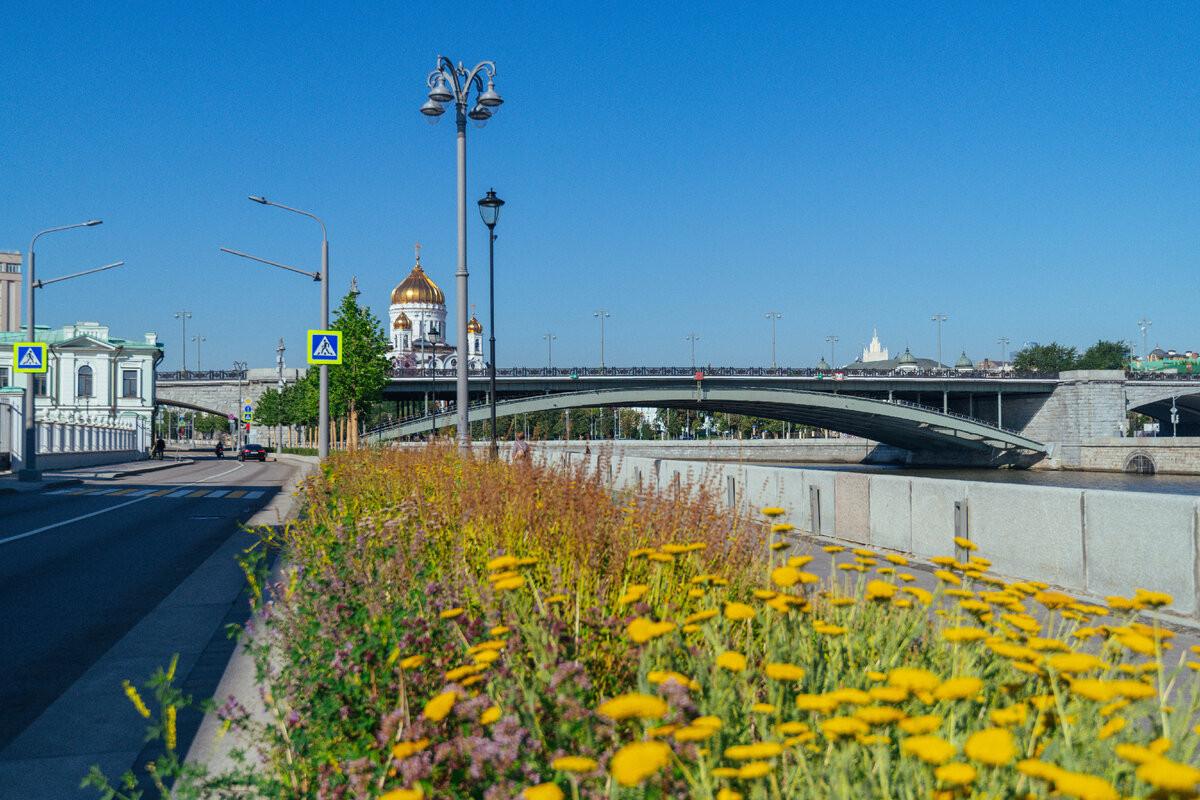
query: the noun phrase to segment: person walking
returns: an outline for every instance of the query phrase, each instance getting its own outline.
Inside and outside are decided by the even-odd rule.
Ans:
[[[523,431],[517,432],[515,441],[512,450],[512,464],[529,463],[531,451],[530,446],[525,439],[525,435]]]

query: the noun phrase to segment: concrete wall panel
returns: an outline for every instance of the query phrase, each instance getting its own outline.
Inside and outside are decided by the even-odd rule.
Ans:
[[[969,538],[979,545],[980,555],[991,560],[997,572],[1066,587],[1084,587],[1081,498],[1082,490],[1053,487],[1019,486],[1009,484],[974,482],[969,485]],[[951,541],[946,554],[954,554]]]
[[[912,515],[911,532],[912,552],[922,558],[954,554],[954,501],[967,499],[967,482],[926,478],[911,478],[911,503]]]
[[[1175,598],[1169,609],[1181,614],[1196,614],[1196,547],[1195,534],[1197,499],[1191,497],[1109,491],[1088,491],[1084,493],[1085,509],[1087,576],[1087,592],[1101,597],[1111,595],[1132,596],[1137,588],[1167,592]]]
[[[875,546],[907,553],[912,552],[912,479],[897,476],[873,475],[870,479],[870,543]]]
[[[837,529],[836,502],[837,495],[836,486],[837,472],[825,470],[805,470],[805,484],[802,496],[802,503],[807,510],[811,508],[810,496],[811,488],[815,487],[819,489],[820,503],[820,518],[819,523],[820,535],[824,537],[837,537],[841,535]],[[804,530],[814,530],[813,520],[809,519],[809,524]],[[811,517],[811,511],[806,511],[806,516]]]
[[[870,475],[861,473],[843,472],[835,472],[835,517],[837,521],[837,534],[839,538],[866,545],[870,540]]]

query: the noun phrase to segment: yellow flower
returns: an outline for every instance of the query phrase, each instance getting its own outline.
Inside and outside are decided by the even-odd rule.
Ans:
[[[824,546],[822,549],[827,553],[835,554],[844,551],[845,547],[834,545],[829,546]]]
[[[776,742],[759,742],[754,744],[744,745],[737,745],[726,748],[724,755],[727,759],[742,761],[751,761],[772,758],[782,753],[783,749],[782,745]]]
[[[921,602],[926,605],[932,602],[933,598],[932,593],[920,587],[913,586],[903,587],[901,591],[915,597]]]
[[[506,570],[518,564],[518,559],[510,555],[506,555],[490,560],[486,565],[486,569],[490,571]]]
[[[457,696],[452,690],[439,694],[424,705],[423,716],[432,721],[437,722],[445,718],[449,713],[456,701]]]
[[[1103,662],[1093,655],[1082,653],[1053,654],[1049,660],[1050,667],[1059,673],[1073,674],[1090,671],[1104,666]]]
[[[814,623],[813,627],[816,632],[823,635],[834,636],[844,635],[848,630],[843,626],[831,625],[822,623],[818,624]]]
[[[851,736],[859,734],[865,734],[869,732],[869,727],[867,723],[854,717],[833,717],[820,722],[820,728],[827,738],[834,739],[845,736]]]
[[[1124,743],[1126,744],[1118,744],[1115,748],[1116,755],[1125,760],[1137,764],[1144,764],[1154,762],[1160,758],[1161,754],[1148,747],[1134,744]]]
[[[654,622],[639,616],[628,625],[627,632],[636,643],[643,643],[666,634],[675,629],[676,625],[670,622]]]
[[[673,733],[675,739],[680,742],[691,741],[703,741],[709,738],[715,734],[717,729],[712,727],[692,725],[676,729]]]
[[[1070,596],[1062,593],[1056,592],[1039,591],[1034,594],[1034,599],[1048,608],[1053,609],[1068,607],[1077,601]]]
[[[1098,740],[1104,740],[1121,731],[1126,726],[1126,720],[1122,717],[1114,717],[1106,722],[1101,728],[1097,735]]]
[[[933,692],[935,698],[939,700],[965,699],[975,696],[982,687],[983,683],[981,679],[973,677],[958,677],[947,680],[936,688]]]
[[[989,714],[989,719],[994,725],[1003,726],[1015,726],[1024,724],[1028,715],[1028,708],[1023,704],[1018,704],[1013,707],[993,709]]]
[[[796,704],[799,709],[827,713],[834,711],[840,703],[837,699],[827,695],[807,694],[799,694],[796,699]]]
[[[783,515],[786,511],[782,508],[776,507],[765,507],[761,509],[761,513],[765,516],[772,517]]]
[[[724,614],[727,619],[735,621],[749,619],[755,617],[755,611],[751,606],[738,602],[729,602],[725,604]]]
[[[1116,637],[1117,641],[1125,647],[1143,655],[1152,656],[1156,653],[1156,644],[1154,640],[1150,638],[1131,631],[1130,632],[1118,634]]]
[[[483,712],[479,718],[479,722],[484,725],[492,724],[500,718],[502,712],[498,706],[492,706]]]
[[[1006,621],[1023,632],[1033,634],[1041,631],[1042,627],[1038,622],[1027,615],[1022,615],[1010,613],[1002,615],[1002,619]]]
[[[495,582],[494,587],[499,591],[505,591],[519,588],[527,583],[525,577],[521,576],[516,576]]]
[[[799,681],[803,679],[805,673],[803,669],[795,665],[778,663],[770,663],[765,666],[764,671],[767,677],[775,680],[786,681]]]
[[[868,694],[873,700],[891,703],[898,703],[906,700],[910,692],[907,688],[896,686],[883,686],[869,689]]]
[[[723,726],[721,719],[715,716],[702,716],[694,719],[691,724],[695,726],[700,726],[715,729],[721,729]]]
[[[1007,729],[994,727],[979,731],[971,735],[967,740],[964,746],[964,752],[971,760],[991,766],[1002,766],[1012,761],[1016,754],[1016,750],[1012,734]]]
[[[871,600],[878,599],[888,600],[892,599],[897,592],[897,587],[893,584],[878,580],[871,580],[866,587],[866,598]]]
[[[645,742],[634,742],[623,747],[613,756],[608,765],[608,772],[623,786],[630,787],[635,786],[667,765],[671,754],[670,746],[656,740]]]
[[[693,690],[701,688],[697,682],[678,672],[674,671],[668,671],[657,670],[647,673],[647,680],[651,683],[657,685],[663,684],[670,680],[674,680],[681,685]]]
[[[782,723],[778,726],[778,732],[786,736],[795,736],[809,731],[809,727],[806,723],[790,721]]]
[[[926,735],[916,735],[905,739],[901,744],[901,749],[905,752],[915,756],[926,763],[939,764],[946,762],[955,755],[956,749],[953,745],[937,737]]]
[[[745,670],[747,666],[745,655],[732,651],[726,651],[716,658],[716,662],[717,666],[733,672],[739,672]]]
[[[1156,607],[1168,605],[1172,603],[1173,599],[1171,595],[1163,592],[1153,592],[1141,589],[1135,589],[1135,602]]]
[[[561,789],[555,784],[551,782],[548,782],[525,788],[523,794],[526,800],[562,800],[564,795]]]
[[[494,636],[501,636],[510,632],[512,630],[506,626],[498,626],[490,629],[490,634]]]
[[[1143,764],[1137,768],[1136,773],[1138,778],[1164,791],[1182,794],[1194,794],[1197,783],[1200,783],[1200,769],[1173,761],[1165,758],[1161,758],[1154,762]]]
[[[414,742],[403,741],[396,743],[392,748],[391,752],[393,757],[398,760],[402,760],[424,750],[429,746],[430,742],[429,738],[423,738]]]
[[[449,682],[456,682],[470,675],[476,674],[481,669],[480,665],[466,665],[449,671],[444,674],[444,679]]]
[[[1018,762],[1015,767],[1017,771],[1028,776],[1044,780],[1051,781],[1055,780],[1058,776],[1066,773],[1060,767],[1034,759],[1025,759]]]
[[[906,714],[901,710],[888,706],[869,706],[855,710],[854,717],[870,725],[889,724],[905,718]]]
[[[766,703],[756,703],[750,709],[756,713],[769,714],[775,714],[777,710],[776,706]]]
[[[962,537],[954,537],[953,541],[957,546],[965,549],[971,551],[978,549],[977,545],[970,540]]]
[[[827,696],[835,700],[840,704],[866,705],[871,702],[871,696],[866,692],[862,690],[854,688],[843,688],[827,693]]]
[[[977,641],[988,637],[988,633],[982,629],[971,627],[959,627],[946,629],[942,631],[942,637],[947,641],[953,643]]]
[[[636,717],[644,719],[659,719],[667,713],[668,707],[665,701],[658,697],[635,693],[628,693],[613,698],[601,704],[597,709],[598,713],[615,720],[620,720]]]
[[[738,770],[737,777],[741,779],[753,779],[765,776],[771,772],[773,768],[769,762],[763,761],[755,761],[745,765]]]
[[[934,771],[935,778],[944,783],[955,786],[960,786],[972,783],[978,775],[976,768],[967,763],[955,762],[937,767]]]
[[[177,713],[175,705],[168,705],[165,709],[165,720],[166,724],[165,739],[165,745],[168,750],[175,750],[177,742],[176,714]]]
[[[479,663],[486,664],[492,663],[500,657],[499,652],[492,650],[484,650],[477,653],[473,656],[474,660]]]
[[[779,594],[772,590],[755,589],[752,594],[758,599],[765,600],[769,600],[777,596]]]
[[[787,566],[795,568],[799,568],[805,566],[813,561],[813,556],[809,555],[803,555],[801,556],[794,556],[789,558],[787,562]]]
[[[930,733],[938,728],[942,724],[943,720],[942,716],[932,715],[922,715],[898,721],[898,725],[906,733],[917,735]]]
[[[1063,771],[1054,778],[1055,788],[1060,793],[1083,800],[1119,800],[1120,794],[1104,779],[1094,776]]]
[[[954,573],[947,570],[935,570],[934,575],[944,582],[957,586],[961,586],[961,579],[956,575]]]
[[[902,687],[912,692],[925,691],[933,691],[941,682],[937,676],[926,670],[918,668],[895,668],[888,673],[888,683],[893,686]]]
[[[743,795],[729,788],[723,788],[717,792],[717,800],[743,800]],[[738,771],[734,770],[735,774]]]
[[[788,566],[784,566],[773,569],[770,575],[772,582],[782,587],[790,587],[796,584],[800,579],[800,571],[793,567]]]
[[[737,768],[727,767],[718,767],[712,769],[710,774],[716,777],[730,778],[734,778],[738,777],[739,770]]]
[[[464,613],[465,609],[459,607],[444,610],[438,615],[442,619],[452,619]]]
[[[900,566],[904,566],[909,563],[907,558],[893,554],[889,554],[884,556],[885,559],[891,563]]]
[[[398,789],[390,791],[381,796],[379,800],[421,800],[424,796],[423,790],[418,787],[409,789]]]
[[[711,608],[700,611],[694,613],[685,618],[684,623],[689,624],[705,621],[718,615],[719,611]]]
[[[597,762],[591,758],[576,756],[564,756],[554,760],[551,765],[554,769],[563,771],[579,773],[595,771],[599,766]]]
[[[134,705],[139,714],[145,718],[150,718],[150,712],[140,697],[135,687],[133,687],[127,679],[123,683],[124,691],[127,696]]]

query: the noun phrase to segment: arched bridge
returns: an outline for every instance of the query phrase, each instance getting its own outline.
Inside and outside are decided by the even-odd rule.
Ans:
[[[651,407],[760,416],[846,432],[912,451],[915,455],[936,454],[931,460],[943,463],[974,463],[996,466],[1029,466],[1047,455],[1047,446],[1020,434],[968,417],[901,402],[873,399],[850,395],[785,388],[718,386],[691,388],[666,386],[595,389],[504,400],[497,403],[497,416],[586,407]],[[434,419],[425,417],[367,435],[366,440],[379,442],[433,431]],[[469,419],[473,422],[489,419],[490,409],[485,405],[470,408]],[[437,420],[443,428],[452,423],[454,417],[441,414]]]

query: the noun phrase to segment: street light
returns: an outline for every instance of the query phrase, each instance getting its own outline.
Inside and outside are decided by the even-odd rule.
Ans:
[[[36,450],[37,444],[35,416],[36,412],[34,390],[35,374],[29,373],[27,377],[23,401],[24,429],[24,445],[22,468],[18,474],[19,481],[35,481],[41,478],[36,466]],[[28,266],[23,279],[23,291],[25,292],[26,340],[31,343],[35,341],[35,302],[34,298],[35,280],[35,244],[38,238],[45,234],[74,228],[92,226],[102,224],[102,220],[92,220],[85,222],[43,230],[35,235],[31,241],[28,256]]]
[[[174,313],[174,318],[180,319],[181,323],[181,378],[186,374],[186,319],[192,317],[191,311],[181,310]]]
[[[259,204],[273,206],[312,218],[322,227],[321,269],[319,273],[305,271],[225,248],[219,248],[224,252],[247,258],[308,276],[321,284],[321,309],[320,330],[329,329],[329,247],[326,227],[321,219],[311,213],[270,201],[263,197],[250,196],[249,199]],[[319,456],[323,459],[328,456],[330,439],[328,364],[319,364]]]
[[[543,340],[547,341],[548,353],[548,370],[552,370],[552,341],[556,339],[556,335],[550,332],[542,335]]]
[[[1143,351],[1144,349],[1143,361],[1148,360],[1148,328],[1152,325],[1152,321],[1146,318],[1142,318],[1137,322],[1143,334],[1144,344]]]
[[[243,361],[234,361],[233,366],[237,374],[238,385],[236,406],[237,412],[235,423],[237,434],[235,438],[239,451],[243,440],[243,421],[242,412],[244,405],[244,400],[241,390],[243,373],[247,368],[247,362]]]
[[[691,364],[693,372],[695,371],[695,341],[701,338],[692,331],[685,339],[691,341]]]
[[[504,201],[496,196],[494,190],[489,189],[485,197],[478,201],[480,215],[489,232],[489,319],[490,333],[489,340],[490,350],[489,361],[491,440],[490,446],[493,460],[498,459],[498,448],[496,436],[496,371],[495,348],[494,293],[494,242],[496,238],[494,228],[498,221]]]
[[[772,332],[772,370],[777,369],[776,362],[776,327],[775,329],[776,320],[781,318],[781,313],[774,311],[770,311],[766,314],[766,318],[771,320]]]
[[[456,274],[456,318],[458,362],[456,388],[458,443],[461,452],[468,452],[470,440],[467,330],[468,278],[466,248],[466,153],[465,136],[466,120],[470,118],[481,129],[504,102],[494,89],[495,63],[490,61],[481,62],[470,71],[439,54],[437,68],[428,75],[427,84],[430,88],[427,102],[419,109],[431,124],[435,124],[445,111],[445,105],[453,102],[456,110],[457,148],[458,264]],[[469,96],[474,86],[477,101],[468,112]],[[484,74],[488,80],[486,90],[483,85]]]
[[[192,335],[191,340],[196,343],[197,374],[200,372],[200,343],[206,341],[206,337],[201,335]]]
[[[836,344],[839,340],[838,336],[832,334],[826,337],[826,341],[830,343],[831,351],[830,368],[836,371],[836,361],[834,355],[834,349]]]
[[[604,319],[611,316],[609,313],[603,309],[594,312],[594,317],[598,317],[600,321],[600,367],[603,372],[605,366],[604,359]]]
[[[931,321],[935,321],[937,324],[937,359],[938,369],[942,370],[941,341],[941,333],[940,331],[942,322],[949,320],[943,313],[937,313],[931,317]]]
[[[1005,368],[1004,366],[1006,358],[1005,354],[1006,352],[1006,346],[1012,341],[1006,337],[1002,337],[997,340],[997,343],[1001,345],[1002,349],[1002,357],[1000,367],[1001,378],[1005,373]]]

